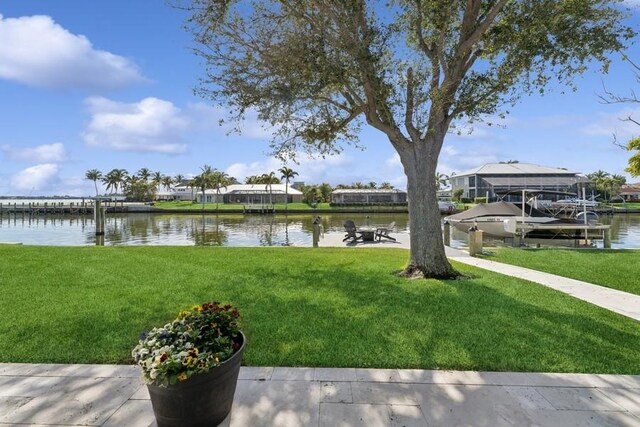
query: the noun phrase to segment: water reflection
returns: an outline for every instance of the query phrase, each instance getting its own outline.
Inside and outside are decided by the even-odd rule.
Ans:
[[[311,246],[314,214],[296,215],[178,215],[137,213],[133,214],[108,214],[106,218],[104,245],[170,245],[225,246]],[[35,245],[96,245],[95,224],[93,216],[33,216],[5,215],[0,218],[0,241],[12,241]],[[601,217],[602,222],[611,224],[612,248],[640,248],[640,213]],[[345,219],[353,219],[358,226],[367,223],[367,214],[332,214],[321,216],[321,224],[325,233],[342,232]],[[368,214],[371,226],[385,225],[395,221],[397,233],[409,231],[408,214]],[[452,247],[467,246],[467,235],[452,228],[451,233]]]

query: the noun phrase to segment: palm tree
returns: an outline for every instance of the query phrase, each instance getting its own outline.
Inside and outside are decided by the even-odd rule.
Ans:
[[[619,195],[620,189],[622,186],[626,184],[626,177],[617,174],[613,174],[607,179],[606,183],[609,191],[610,200],[614,198]]]
[[[287,167],[283,167],[278,170],[282,174],[280,178],[285,180],[285,210],[288,210],[288,189],[289,181],[299,174],[292,169]]]
[[[252,176],[247,176],[245,179],[245,183],[248,184],[258,184],[262,183],[261,178],[262,180],[262,176],[256,175],[250,175]]]
[[[272,171],[267,174],[263,174],[260,178],[262,184],[266,184],[264,189],[269,191],[269,204],[273,206],[272,195],[272,184],[276,183],[280,183],[280,180],[275,176],[275,172]]]
[[[147,168],[141,168],[137,173],[136,175],[141,179],[145,181],[147,181],[151,175],[151,171]]]
[[[384,182],[380,184],[379,189],[385,189],[389,190],[394,188],[394,186],[388,182]]]
[[[447,175],[439,172],[436,172],[435,176],[436,180],[437,188],[438,191],[447,186],[449,178]]]
[[[184,175],[180,174],[177,174],[173,179],[173,183],[180,185],[185,178]]]
[[[212,180],[212,176],[214,171],[210,165],[204,165],[201,169],[202,173],[193,179],[194,186],[200,189],[202,193],[202,209],[204,209],[205,203],[205,190],[213,187]]]
[[[217,195],[216,202],[216,210],[219,206],[220,192],[220,187],[227,187],[231,182],[231,177],[224,172],[215,170],[212,173],[211,179],[212,185],[216,190]]]
[[[367,185],[367,188],[372,189],[376,189],[377,185],[378,184],[374,181],[370,181]]]
[[[96,193],[96,197],[98,196],[97,181],[102,179],[102,174],[99,170],[95,169],[91,169],[91,170],[86,171],[85,178],[94,182],[95,189]]]
[[[331,202],[331,195],[333,191],[333,189],[330,184],[326,183],[322,183],[318,188],[321,198],[323,202],[327,203]]]
[[[586,175],[591,181],[595,183],[596,191],[601,191],[606,194],[606,188],[605,183],[611,174],[601,170],[597,171]]]
[[[107,184],[107,191],[112,190],[111,193],[115,192],[117,194],[119,188],[124,188],[125,183],[128,176],[128,172],[124,169],[112,169],[107,175],[102,178],[104,183]]]
[[[155,186],[158,187],[161,185],[164,179],[164,175],[161,172],[157,171],[152,174],[152,181]]]
[[[163,175],[161,184],[167,191],[171,191],[172,186],[173,182],[173,178],[172,178],[169,176],[164,176]]]

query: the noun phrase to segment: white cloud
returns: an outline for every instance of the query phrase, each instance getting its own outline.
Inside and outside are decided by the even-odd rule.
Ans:
[[[189,126],[190,120],[176,107],[171,102],[152,97],[146,98],[136,103],[123,103],[114,101],[101,97],[93,97],[86,100],[92,115],[91,120],[83,137],[86,145],[102,147],[125,151],[148,152],[155,152],[169,154],[181,153],[186,151],[186,144],[182,143],[182,134]]]
[[[30,167],[18,172],[11,177],[11,187],[13,190],[24,191],[44,191],[53,187],[59,180],[58,174],[59,170],[58,165],[50,163],[46,163]]]
[[[453,172],[457,173],[474,167],[488,163],[497,163],[499,160],[499,156],[495,146],[487,144],[475,143],[471,144],[457,141],[459,142],[446,142],[441,151],[437,170],[442,173],[449,175]]]
[[[228,114],[224,108],[219,106],[212,106],[202,102],[190,103],[186,105],[186,112],[195,127],[202,129],[219,129],[226,133],[232,133],[238,128],[238,134],[242,137],[251,139],[268,140],[272,138],[275,129],[268,124],[259,120],[257,111],[251,109],[246,112],[243,120],[239,123],[229,121]]]
[[[640,135],[640,126],[630,121],[623,120],[630,117],[637,121],[640,121],[640,108],[626,108],[614,113],[602,113],[590,124],[581,129],[581,133],[588,136],[605,136],[612,137],[614,134],[619,141],[624,142],[631,138]]]
[[[37,163],[51,163],[64,161],[67,155],[63,143],[54,143],[52,144],[45,144],[30,148],[24,148],[14,147],[6,145],[1,147],[9,159],[20,160],[25,160]]]
[[[340,183],[350,183],[353,176],[358,180],[364,180],[353,169],[356,162],[353,158],[344,154],[335,155],[324,158],[313,158],[303,154],[298,154],[296,157],[299,164],[292,164],[286,165],[300,174],[293,179],[311,184],[318,184],[324,182],[330,183],[334,185],[337,184],[336,177],[340,177]],[[235,163],[226,168],[225,172],[243,182],[246,177],[252,175],[259,175],[273,171],[279,176],[278,169],[284,166],[280,161],[274,158],[266,158],[266,159],[250,163]]]
[[[12,18],[4,18],[0,14],[0,40],[4,41],[0,46],[0,78],[16,81],[33,86],[55,88],[107,88],[118,87],[145,80],[132,62],[121,56],[102,50],[95,49],[92,44],[85,36],[73,34],[59,25],[49,16],[41,15]]]

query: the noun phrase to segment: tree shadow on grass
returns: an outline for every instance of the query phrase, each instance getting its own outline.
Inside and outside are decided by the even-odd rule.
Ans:
[[[377,281],[344,267],[329,272],[325,269],[313,269],[314,283],[298,283],[300,295],[283,294],[276,288],[269,290],[269,305],[262,310],[250,310],[245,319],[249,338],[246,361],[249,365],[328,366],[391,368],[458,369],[508,371],[640,373],[640,333],[633,321],[535,284],[490,273],[480,273],[477,278],[453,281]]]

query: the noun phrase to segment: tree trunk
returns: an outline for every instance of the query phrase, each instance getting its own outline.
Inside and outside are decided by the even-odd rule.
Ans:
[[[413,143],[398,151],[408,180],[408,199],[410,230],[410,262],[403,274],[407,276],[444,279],[456,278],[461,275],[451,265],[446,257],[441,228],[441,218],[437,200],[436,172],[439,149],[444,138],[444,132],[440,135],[428,136],[429,140]]]

